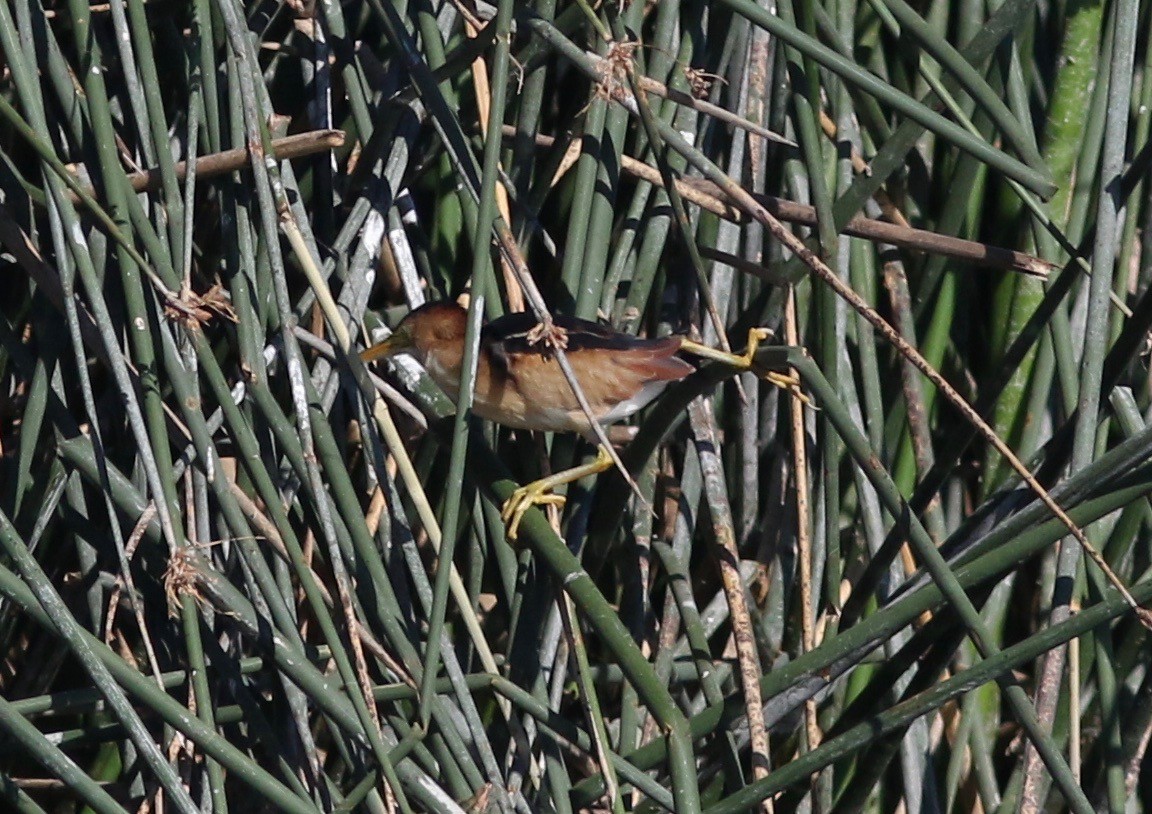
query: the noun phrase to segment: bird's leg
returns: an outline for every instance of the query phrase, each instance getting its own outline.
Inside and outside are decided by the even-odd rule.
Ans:
[[[691,354],[723,363],[742,371],[752,370],[754,364],[755,356],[759,348],[759,344],[772,336],[773,332],[767,328],[757,327],[749,330],[746,350],[741,354],[726,352],[686,339],[681,341],[681,350]],[[783,389],[790,390],[805,398],[799,391],[800,379],[794,374],[786,374],[773,371],[756,371],[760,377]]]
[[[506,536],[509,541],[516,541],[519,525],[525,512],[534,505],[547,505],[562,506],[566,500],[563,496],[551,493],[554,489],[560,486],[575,482],[587,476],[598,474],[612,468],[613,464],[610,452],[604,447],[600,446],[595,460],[590,463],[568,469],[538,480],[516,489],[503,505],[501,515],[507,530]]]

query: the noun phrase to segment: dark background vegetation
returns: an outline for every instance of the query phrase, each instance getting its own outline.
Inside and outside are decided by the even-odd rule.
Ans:
[[[1152,721],[1149,635],[1128,603],[1152,601],[1152,441],[1148,376],[1152,3],[836,0],[799,2],[314,2],[7,0],[0,7],[0,725],[0,808],[22,811],[809,811],[814,812],[1145,811],[1152,792],[1144,758]],[[416,368],[381,367],[372,378],[354,355],[419,301],[465,294],[489,318],[525,307],[524,270],[550,308],[647,335],[678,331],[739,349],[754,325],[774,331],[757,367],[799,377],[791,388],[708,364],[639,417],[637,439],[622,453],[651,512],[616,474],[572,487],[562,514],[528,514],[518,547],[507,544],[498,506],[517,483],[585,457],[583,444],[451,420],[451,405]],[[799,223],[776,198],[811,206]]]

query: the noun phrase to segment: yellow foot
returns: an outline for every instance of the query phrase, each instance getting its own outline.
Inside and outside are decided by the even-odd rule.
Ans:
[[[756,371],[759,378],[769,382],[779,388],[789,392],[806,406],[810,408],[816,409],[807,395],[802,392],[800,377],[794,373],[781,373],[773,371]]]
[[[774,371],[766,371],[756,366],[755,357],[760,344],[773,336],[773,331],[758,326],[749,330],[746,350],[741,354],[731,353],[716,349],[688,340],[681,341],[681,349],[689,353],[705,358],[721,362],[743,371],[753,370],[758,377],[767,381],[778,387],[789,391],[806,405],[811,406],[810,400],[800,389],[801,381],[795,373],[781,373]]]
[[[607,470],[613,466],[611,453],[601,445],[595,460],[587,464],[559,472],[528,484],[515,490],[502,506],[501,517],[506,526],[506,537],[511,542],[516,540],[520,523],[528,509],[536,505],[550,505],[561,507],[565,502],[565,497],[552,493],[555,488]]]
[[[753,366],[754,360],[760,344],[773,336],[773,332],[765,328],[753,328],[749,330],[746,350],[741,355],[717,349],[686,339],[681,341],[681,349],[694,355],[724,363],[740,370],[750,370]]]
[[[506,536],[509,541],[515,541],[518,534],[518,528],[525,512],[533,506],[551,505],[562,508],[566,501],[566,497],[549,492],[553,487],[541,481],[536,481],[525,486],[517,488],[502,506],[501,517],[506,527]]]
[[[746,351],[738,358],[745,369],[751,369],[754,361],[755,355],[759,348],[760,343],[769,339],[773,336],[773,332],[767,328],[757,327],[749,330]]]

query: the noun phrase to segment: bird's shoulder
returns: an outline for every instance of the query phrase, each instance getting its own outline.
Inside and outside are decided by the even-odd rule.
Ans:
[[[607,325],[566,315],[558,314],[553,317],[554,324],[564,330],[567,339],[566,352],[574,354],[589,350],[625,351],[651,348],[665,343],[667,339],[645,339],[618,331]],[[546,349],[540,341],[532,341],[532,333],[540,325],[535,316],[529,312],[507,314],[487,324],[482,330],[482,341],[486,344],[499,346],[499,351],[507,355],[542,354]]]

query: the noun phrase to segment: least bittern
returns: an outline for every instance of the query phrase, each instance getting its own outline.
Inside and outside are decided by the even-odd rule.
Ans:
[[[553,322],[566,333],[565,352],[597,423],[606,425],[624,419],[646,406],[671,382],[682,379],[696,369],[675,354],[682,351],[725,361],[742,370],[751,366],[757,343],[768,335],[760,328],[750,332],[748,350],[741,356],[720,352],[676,335],[653,339],[638,338],[596,323],[558,315]],[[540,342],[532,341],[538,322],[530,313],[511,313],[482,327],[472,409],[480,417],[514,428],[555,432],[576,432],[598,445],[597,436],[554,355]],[[421,363],[438,386],[455,401],[458,394],[463,359],[467,311],[453,301],[429,303],[408,313],[389,338],[360,354],[365,362],[399,353],[408,353]],[[595,462],[551,475],[519,488],[501,509],[509,540],[514,540],[523,513],[534,504],[562,505],[564,498],[551,492],[557,487],[609,469],[613,458],[601,445]]]

